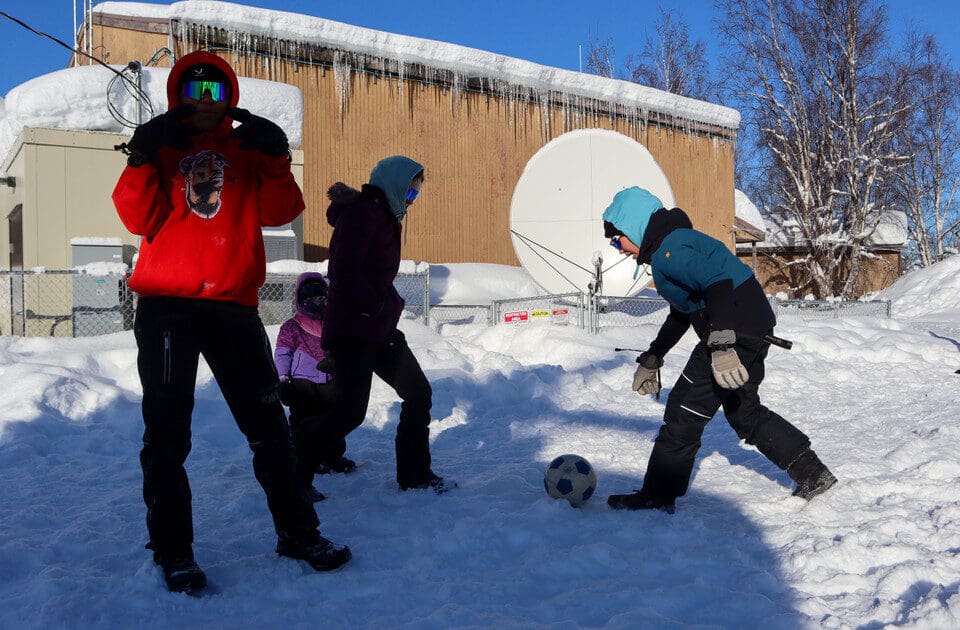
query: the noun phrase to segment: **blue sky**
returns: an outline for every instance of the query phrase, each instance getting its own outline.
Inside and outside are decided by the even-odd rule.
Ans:
[[[613,37],[619,63],[629,54],[639,52],[647,34],[653,31],[659,5],[673,10],[685,20],[693,37],[704,40],[712,52],[719,48],[711,23],[716,14],[711,0],[419,0],[415,3],[399,3],[393,0],[246,0],[240,4],[316,16],[383,31],[454,43],[575,71],[580,64],[580,46],[585,52],[591,39]],[[67,50],[0,17],[0,97],[21,82],[65,67],[70,56]],[[937,0],[892,0],[887,3],[892,32],[899,35],[908,21],[912,21],[922,30],[935,32],[956,63],[960,65],[960,3]],[[3,11],[66,42],[72,42],[74,0],[4,0]],[[173,0],[161,0],[156,4],[171,4]],[[118,64],[130,60],[109,60]]]

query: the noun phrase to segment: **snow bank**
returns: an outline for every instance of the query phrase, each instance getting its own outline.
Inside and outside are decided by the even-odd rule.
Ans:
[[[956,317],[960,320],[960,256],[952,256],[929,267],[914,271],[904,276],[892,285],[877,294],[877,298],[891,301],[894,316],[915,318],[934,317]]]

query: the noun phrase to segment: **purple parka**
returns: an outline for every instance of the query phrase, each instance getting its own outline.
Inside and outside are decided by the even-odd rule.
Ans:
[[[279,331],[274,358],[278,373],[281,378],[287,376],[293,379],[305,379],[317,383],[326,383],[331,379],[330,375],[317,369],[317,363],[325,357],[320,335],[322,328],[321,322],[312,318],[300,309],[298,298],[301,286],[309,280],[319,279],[323,280],[322,274],[315,272],[304,272],[298,277],[294,294],[294,300],[297,314],[282,325]]]

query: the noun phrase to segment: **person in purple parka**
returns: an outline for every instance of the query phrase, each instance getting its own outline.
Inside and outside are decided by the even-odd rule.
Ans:
[[[313,488],[314,473],[349,473],[357,467],[352,460],[342,456],[326,459],[321,429],[334,411],[336,391],[332,376],[318,368],[317,364],[325,359],[325,352],[321,346],[322,320],[325,311],[328,287],[323,275],[317,272],[304,272],[298,277],[295,290],[295,303],[296,313],[281,326],[278,336],[274,359],[280,379],[280,397],[282,402],[289,407],[292,438],[297,461],[296,468],[297,477],[303,480],[314,502],[326,498]]]

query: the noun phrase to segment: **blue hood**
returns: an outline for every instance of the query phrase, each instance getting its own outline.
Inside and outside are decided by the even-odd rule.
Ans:
[[[612,224],[635,244],[639,247],[643,241],[643,237],[653,213],[663,207],[661,200],[645,189],[636,186],[619,191],[614,197],[612,202],[603,213],[603,220]]]
[[[388,201],[391,211],[398,221],[402,221],[407,212],[406,194],[413,180],[424,171],[424,166],[407,157],[398,155],[386,158],[377,163],[370,175],[369,184],[382,190]]]

